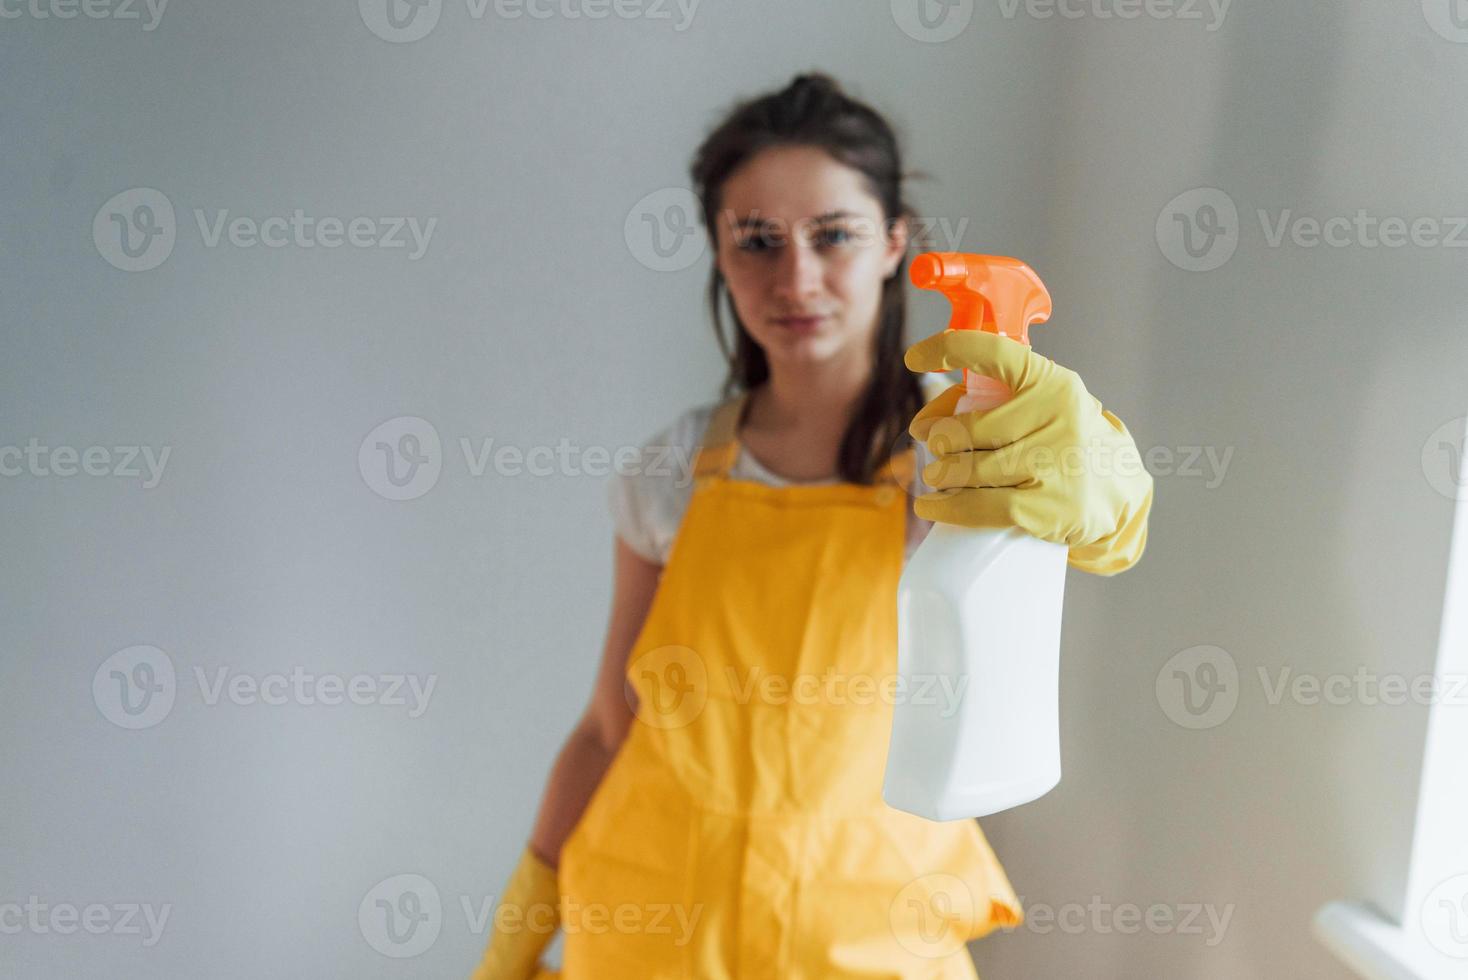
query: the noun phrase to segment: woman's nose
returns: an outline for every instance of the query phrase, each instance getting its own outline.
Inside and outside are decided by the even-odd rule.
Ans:
[[[784,300],[801,300],[818,292],[822,277],[820,258],[809,244],[793,239],[782,249],[777,269],[777,291]]]

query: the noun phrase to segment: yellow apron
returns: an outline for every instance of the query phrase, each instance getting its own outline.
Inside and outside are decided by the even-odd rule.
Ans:
[[[896,689],[896,589],[903,559],[912,449],[892,458],[873,487],[847,483],[774,487],[727,476],[740,448],[736,436],[747,395],[717,407],[696,457],[695,486],[646,621],[629,654],[626,676],[639,701],[633,726],[561,852],[558,874],[565,936],[562,980],[920,978],[976,978],[964,942],[1022,920],[1018,899],[975,820],[933,823],[888,807],[880,797]]]

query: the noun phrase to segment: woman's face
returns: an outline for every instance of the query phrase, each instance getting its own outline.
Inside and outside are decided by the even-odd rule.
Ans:
[[[772,365],[808,365],[837,358],[870,358],[884,280],[895,272],[907,245],[906,224],[898,221],[888,230],[880,203],[867,189],[863,175],[815,147],[793,146],[762,150],[730,175],[722,186],[722,207],[717,216],[717,262],[740,320],[768,357]]]

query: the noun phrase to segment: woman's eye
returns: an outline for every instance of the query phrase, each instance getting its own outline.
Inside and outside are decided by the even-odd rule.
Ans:
[[[820,244],[825,245],[836,245],[843,244],[850,240],[850,233],[848,229],[841,227],[825,228],[821,232],[818,239]]]
[[[774,246],[774,242],[766,235],[762,233],[753,233],[737,241],[736,245],[740,250],[748,252],[763,252]]]

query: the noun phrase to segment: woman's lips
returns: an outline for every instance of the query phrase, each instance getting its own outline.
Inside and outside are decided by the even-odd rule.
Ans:
[[[795,332],[804,333],[813,332],[826,318],[822,316],[806,316],[804,317],[787,317],[777,318],[776,322],[782,326]]]

